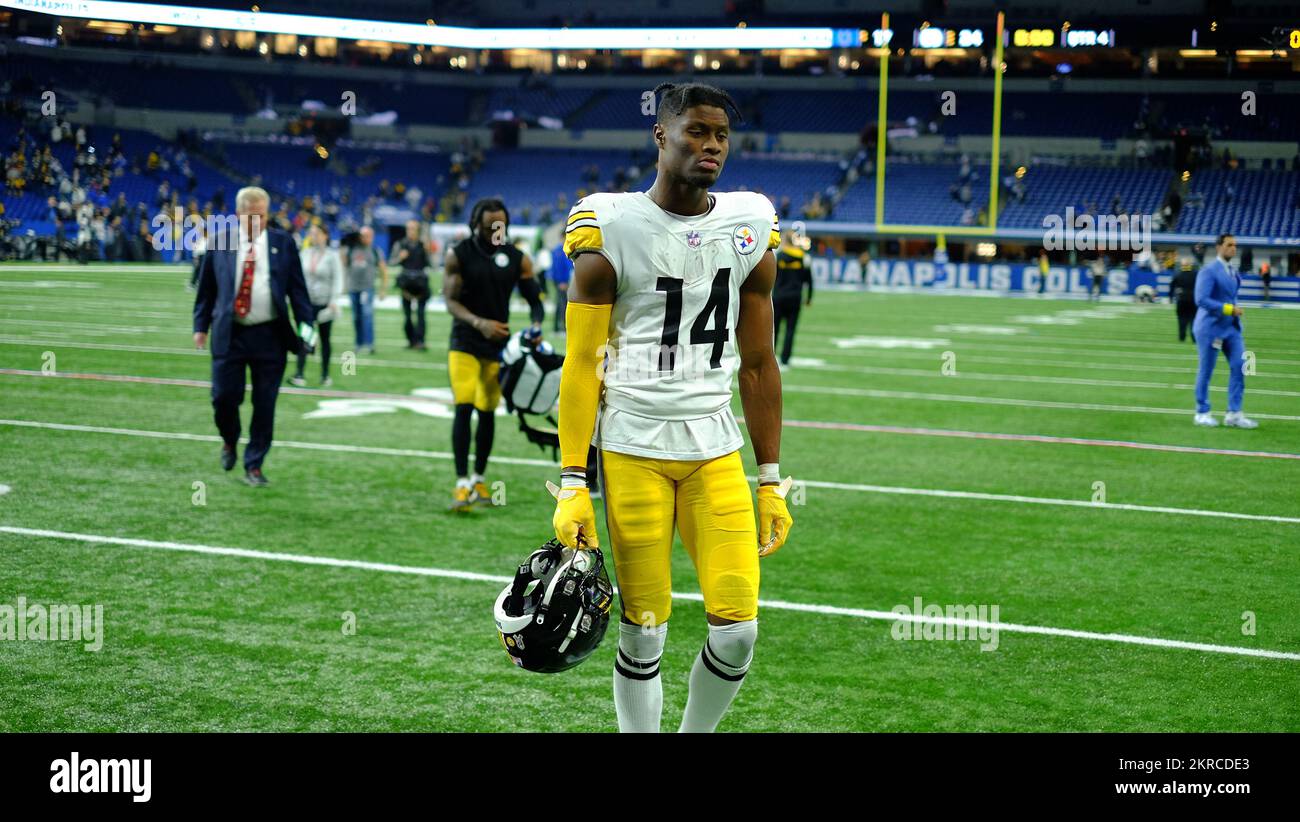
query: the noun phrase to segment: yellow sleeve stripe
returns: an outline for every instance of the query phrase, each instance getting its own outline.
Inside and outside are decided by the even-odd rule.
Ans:
[[[770,233],[767,247],[769,250],[778,248],[781,243],[781,236],[779,230],[773,229]]]
[[[571,224],[580,219],[589,218],[596,218],[596,213],[592,210],[586,210],[571,213],[568,219],[568,224]]]
[[[566,235],[564,243],[564,253],[571,258],[583,251],[600,251],[603,247],[603,239],[599,228],[594,226],[581,226],[570,230]]]

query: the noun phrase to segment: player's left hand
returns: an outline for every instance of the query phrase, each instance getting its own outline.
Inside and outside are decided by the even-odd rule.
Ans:
[[[785,498],[793,483],[792,477],[788,477],[778,485],[760,485],[757,492],[759,526],[758,537],[758,552],[760,557],[765,557],[774,553],[784,545],[793,524],[793,520],[788,510]]]

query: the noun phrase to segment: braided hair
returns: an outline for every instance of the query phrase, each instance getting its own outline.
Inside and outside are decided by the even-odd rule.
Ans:
[[[656,123],[663,125],[678,117],[688,108],[699,105],[706,105],[721,108],[737,121],[744,121],[736,101],[725,91],[707,84],[695,82],[679,83],[666,82],[658,85],[654,90],[654,94],[660,101],[656,110]]]
[[[483,213],[491,211],[502,211],[506,216],[506,228],[508,229],[510,221],[509,212],[504,202],[498,198],[485,198],[477,201],[472,208],[469,223],[470,232],[476,235],[479,230],[479,224]]]

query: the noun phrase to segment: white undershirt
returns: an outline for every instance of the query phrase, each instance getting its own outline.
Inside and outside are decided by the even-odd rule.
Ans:
[[[245,325],[252,325],[272,320],[276,316],[271,296],[267,231],[262,231],[255,242],[251,243],[242,227],[239,236],[239,254],[236,275],[236,297],[243,275],[244,267],[249,253],[250,245],[255,245],[255,260],[253,281],[251,291],[251,305],[249,313],[242,318],[235,314],[235,322]]]

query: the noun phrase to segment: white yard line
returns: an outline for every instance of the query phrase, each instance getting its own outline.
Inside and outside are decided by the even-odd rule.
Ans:
[[[1013,398],[983,397],[949,394],[838,387],[806,386],[783,384],[783,390],[788,393],[802,393],[941,402],[950,402],[1031,408],[1046,408],[1151,414],[1193,415],[1192,408],[1172,408],[1035,400]],[[1287,421],[1300,421],[1300,416],[1251,412],[1248,414],[1254,418]]]
[[[1192,415],[1188,409],[1084,403],[932,393],[843,387],[795,385],[783,384],[783,392],[893,399],[964,403],[1032,408],[1048,408],[1156,414]],[[208,381],[188,379],[145,377],[126,375],[56,372],[49,374],[29,369],[0,368],[1,375],[41,378],[77,379],[81,380],[195,387],[211,387]],[[282,386],[281,393],[316,395],[321,397],[344,396],[376,396],[386,398],[405,398],[398,395],[377,395],[366,392],[345,392],[329,389],[293,389]],[[1250,417],[1286,421],[1300,421],[1300,416],[1251,412]]]
[[[775,600],[759,600],[759,608],[766,610],[781,610],[879,621],[960,626],[969,629],[1063,637],[1153,647],[1292,661],[1300,661],[1300,653],[1111,633],[1105,633],[1053,627],[897,613],[887,611]],[[27,537],[63,540],[83,543],[163,550],[196,554],[421,576],[505,585],[512,577],[449,569],[400,565],[339,558],[196,544],[87,534],[3,525],[0,532]],[[673,592],[672,597],[678,600],[702,602],[704,597],[698,593]]]
[[[1096,503],[1080,499],[1046,498],[979,492],[846,483],[800,479],[805,486],[865,493],[910,495],[1029,505],[1041,505],[1206,517],[1294,524],[1300,524],[1300,518],[1210,510],[1115,503]],[[53,423],[21,420],[0,419],[0,426],[8,426],[160,439],[181,440],[217,443],[220,436]],[[453,459],[450,452],[398,449],[340,444],[275,440],[274,447],[284,448],[448,460]],[[493,456],[494,461],[506,464],[534,466],[555,469],[558,465],[550,460]]]
[[[936,366],[929,369],[911,369],[876,366],[848,366],[825,364],[796,365],[798,371],[826,371],[830,372],[876,374],[933,379],[945,379],[957,382],[964,380],[998,382],[1015,382],[1037,384],[1057,384],[1087,386],[1193,391],[1195,386],[1188,384],[1100,379],[1007,373],[974,372],[958,369],[953,375],[943,375],[936,359]],[[1300,391],[1291,391],[1250,387],[1250,393],[1273,396],[1300,397]],[[1227,392],[1227,387],[1211,385],[1209,390],[1217,392]]]
[[[108,343],[92,343],[86,342],[70,343],[60,340],[58,346],[65,348],[143,353],[185,356],[200,356],[208,359],[211,355],[209,351],[191,348],[146,346]],[[448,368],[446,362],[432,362],[426,363],[372,359],[370,355],[358,355],[356,362],[360,367],[371,366],[412,370],[427,370],[444,371]],[[24,339],[0,336],[0,345],[17,345],[49,348],[49,341]],[[332,346],[336,348],[343,346],[342,351],[352,351],[353,345],[336,342]],[[331,363],[341,363],[342,359],[341,355],[331,356]]]

